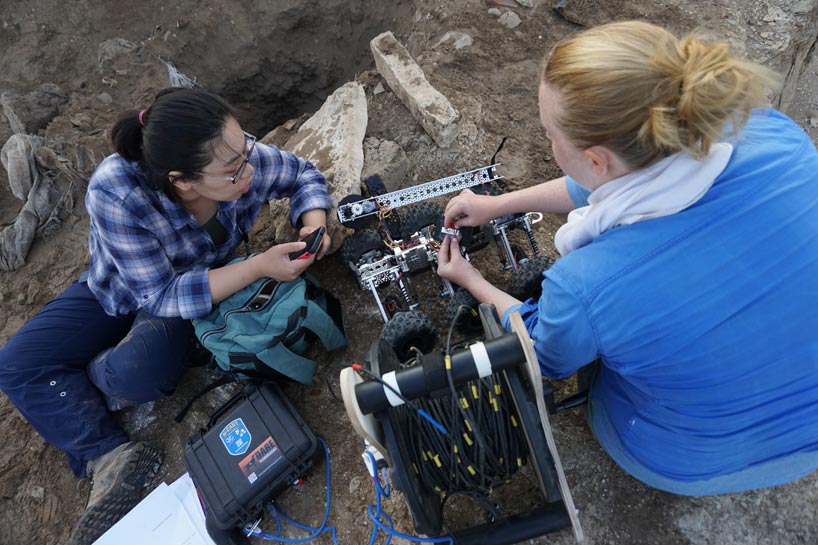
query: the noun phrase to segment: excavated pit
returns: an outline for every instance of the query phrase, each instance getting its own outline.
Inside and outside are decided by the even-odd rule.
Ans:
[[[202,26],[202,32],[194,31],[193,36],[178,53],[174,62],[178,68],[208,88],[221,94],[237,107],[242,125],[252,132],[261,133],[303,113],[315,111],[337,87],[354,78],[357,73],[374,67],[368,41],[387,29],[399,34],[410,22],[414,3],[406,0],[391,2],[325,0],[321,2],[284,2],[254,3],[252,14],[234,14],[221,25]],[[235,31],[237,19],[251,17],[253,28],[263,30],[253,35],[243,35]]]

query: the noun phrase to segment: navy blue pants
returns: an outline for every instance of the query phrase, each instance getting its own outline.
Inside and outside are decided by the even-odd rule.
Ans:
[[[49,303],[14,335],[0,351],[0,388],[32,426],[51,444],[65,451],[72,471],[79,477],[85,476],[86,463],[129,440],[109,410],[109,406],[127,406],[146,402],[171,394],[186,370],[192,344],[193,328],[189,321],[178,318],[158,318],[141,311],[134,315],[114,317],[108,316],[84,282],[76,281]]]

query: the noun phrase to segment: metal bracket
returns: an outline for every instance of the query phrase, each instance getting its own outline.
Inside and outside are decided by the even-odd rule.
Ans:
[[[494,164],[418,185],[362,200],[337,206],[337,215],[340,222],[345,225],[360,218],[376,214],[382,209],[394,209],[403,206],[479,185],[502,179],[496,172],[496,168],[500,163]]]

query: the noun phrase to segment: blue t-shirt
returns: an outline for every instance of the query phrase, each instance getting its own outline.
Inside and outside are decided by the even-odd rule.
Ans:
[[[519,310],[531,334],[544,375],[564,378],[599,357],[602,365],[590,391],[591,423],[603,447],[627,470],[630,462],[667,481],[661,488],[677,491],[672,483],[696,483],[775,463],[777,475],[755,470],[739,488],[748,489],[786,482],[818,467],[818,153],[806,134],[786,116],[773,110],[755,111],[738,138],[729,164],[702,199],[681,213],[608,230],[590,244],[559,259],[545,275],[542,298],[509,310]],[[782,475],[782,459],[807,454],[811,461],[789,475]],[[588,195],[575,185],[569,192],[576,200]],[[612,453],[621,448],[629,462]]]

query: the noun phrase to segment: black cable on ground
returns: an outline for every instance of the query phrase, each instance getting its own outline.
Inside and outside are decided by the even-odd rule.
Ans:
[[[494,375],[473,381],[456,388],[452,380],[450,355],[452,332],[460,312],[473,310],[465,306],[460,306],[449,330],[445,359],[449,394],[434,399],[424,398],[413,400],[414,406],[403,405],[390,409],[400,441],[405,445],[408,459],[404,460],[416,474],[423,485],[445,496],[443,503],[452,495],[465,495],[476,497],[491,516],[496,518],[498,514],[486,497],[495,487],[505,482],[527,462],[528,453],[526,439],[509,389],[503,375]],[[419,416],[419,408],[449,432],[444,434],[426,419]]]

